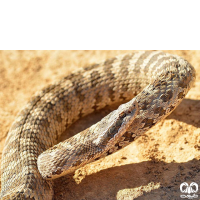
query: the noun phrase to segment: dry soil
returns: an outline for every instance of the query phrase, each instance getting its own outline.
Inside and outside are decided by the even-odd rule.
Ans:
[[[78,169],[75,173],[56,180],[54,188],[56,200],[66,199],[71,200],[125,200],[140,199],[149,200],[181,199],[180,184],[184,182],[190,183],[195,182],[200,185],[200,51],[165,51],[179,55],[186,59],[195,67],[197,74],[196,82],[185,98],[175,111],[166,119],[158,124],[130,145],[118,152],[112,155]],[[5,139],[10,127],[18,112],[34,93],[49,84],[60,79],[76,69],[115,56],[119,54],[123,54],[131,51],[0,51],[0,160],[1,158]],[[75,133],[97,121],[110,110],[106,110],[96,115],[92,115],[83,119],[71,127],[69,131]],[[200,199],[200,189],[198,194]],[[61,140],[65,138],[64,135]]]

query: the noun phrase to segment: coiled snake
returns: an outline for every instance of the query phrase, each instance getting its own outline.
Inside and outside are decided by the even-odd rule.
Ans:
[[[2,200],[11,199],[22,199],[49,200],[53,198],[52,179],[67,174],[88,163],[110,154],[127,145],[149,129],[158,122],[170,114],[178,105],[187,93],[195,79],[195,72],[193,67],[185,60],[178,56],[165,53],[158,51],[142,51],[137,53],[118,56],[100,63],[81,69],[65,77],[59,82],[49,86],[34,96],[18,115],[11,127],[8,134],[3,152],[1,168],[2,185],[1,196]],[[101,109],[109,105],[119,103],[124,101],[129,102],[121,105],[118,109],[112,112],[96,124],[63,142],[54,146],[57,142],[60,135],[75,121],[88,114]]]

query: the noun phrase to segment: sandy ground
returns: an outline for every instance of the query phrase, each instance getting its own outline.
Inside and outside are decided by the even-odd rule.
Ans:
[[[56,180],[54,189],[56,200],[66,199],[71,200],[112,200],[116,199],[121,200],[143,199],[147,200],[152,199],[156,200],[163,199],[181,199],[180,184],[184,182],[190,183],[195,182],[200,185],[200,51],[165,51],[185,57],[195,68],[197,73],[197,78],[194,86],[183,101],[173,113],[166,119],[158,124],[144,135],[130,145],[118,152],[110,156],[85,166],[76,171],[74,175],[70,175]],[[75,69],[130,51],[0,51],[0,156],[1,156],[7,133],[17,113],[35,92],[47,85],[63,77]],[[73,132],[77,132],[87,127],[99,119],[109,111],[107,110],[95,115],[86,117],[71,127],[69,131]],[[197,194],[200,200],[200,188]]]

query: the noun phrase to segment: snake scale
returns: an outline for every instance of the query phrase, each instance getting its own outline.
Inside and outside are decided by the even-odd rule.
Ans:
[[[14,200],[30,199],[35,200],[51,200],[53,197],[53,179],[74,171],[76,169],[88,163],[110,154],[124,147],[144,133],[161,120],[170,114],[177,106],[185,96],[195,80],[195,70],[187,61],[178,56],[158,51],[141,51],[141,52],[122,55],[116,57],[81,69],[67,76],[60,81],[47,87],[36,94],[22,110],[18,115],[11,127],[8,134],[3,152],[1,167],[1,181],[2,185],[1,194],[1,199],[5,200],[9,199]],[[59,136],[74,122],[84,116],[116,103],[120,104],[123,102],[127,102],[111,113],[96,124],[63,142],[58,144],[57,143]]]

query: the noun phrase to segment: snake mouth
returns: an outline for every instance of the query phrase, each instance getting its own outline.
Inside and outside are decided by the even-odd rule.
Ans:
[[[39,171],[44,179],[54,179],[59,177],[70,173],[74,171],[78,168],[100,157],[107,151],[114,146],[132,123],[136,116],[138,111],[138,103],[133,99],[126,103],[121,105],[117,110],[115,110],[101,120],[101,121],[96,124],[63,142],[58,144],[39,155],[37,162]],[[82,141],[81,145],[77,145],[77,141]],[[87,143],[84,142],[87,137]],[[74,153],[73,149],[77,149]]]

